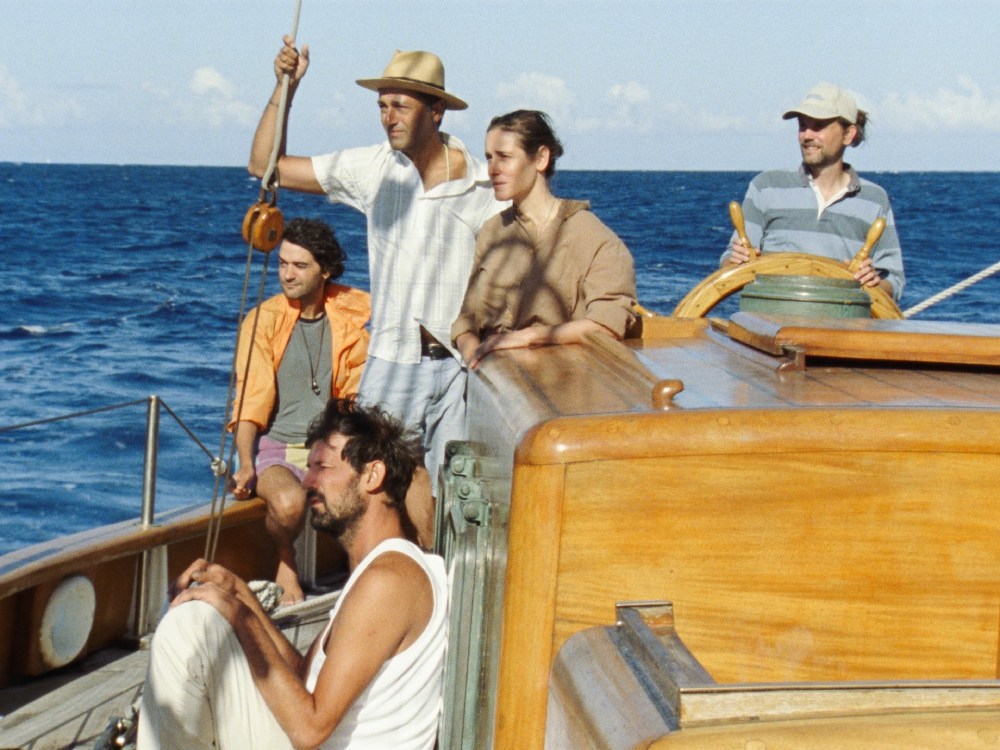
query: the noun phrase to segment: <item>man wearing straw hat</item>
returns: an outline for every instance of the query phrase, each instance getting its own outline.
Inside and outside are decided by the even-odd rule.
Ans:
[[[820,83],[813,87],[799,105],[783,113],[783,119],[796,118],[802,162],[798,170],[764,172],[753,179],[742,203],[749,248],[734,233],[729,247],[721,258],[722,265],[744,263],[762,252],[805,252],[849,263],[863,245],[870,227],[877,218],[885,218],[886,226],[870,257],[865,260],[854,275],[860,284],[867,286],[880,286],[897,301],[905,285],[902,256],[892,211],[887,194],[881,187],[861,178],[843,159],[846,147],[859,145],[865,138],[866,112],[859,109],[853,96],[843,88],[827,83]]]
[[[474,159],[458,139],[439,130],[446,110],[464,110],[468,104],[445,89],[444,67],[437,55],[422,51],[396,51],[380,78],[357,80],[359,86],[378,92],[378,104],[387,141],[379,145],[347,149],[316,157],[289,156],[281,143],[277,168],[281,188],[326,195],[332,201],[348,205],[366,215],[372,302],[371,343],[358,397],[363,401],[379,404],[423,435],[426,467],[433,478],[444,459],[445,441],[465,437],[464,373],[459,355],[450,345],[450,326],[459,311],[471,268],[476,233],[486,220],[505,206],[495,200],[484,165]],[[278,82],[262,115],[252,146],[248,171],[260,178],[269,164],[279,117],[282,78],[290,77],[285,115],[310,62],[307,45],[299,52],[288,36],[273,65]],[[419,510],[408,505],[422,545],[429,545],[434,509],[426,502]]]

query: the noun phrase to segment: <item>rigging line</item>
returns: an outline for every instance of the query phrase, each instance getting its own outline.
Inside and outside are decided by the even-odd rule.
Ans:
[[[227,443],[229,432],[227,428],[230,418],[230,413],[234,403],[234,395],[238,363],[237,359],[240,334],[247,310],[248,291],[250,282],[254,249],[251,241],[248,246],[239,311],[232,353],[229,381],[221,429],[219,449],[216,460],[221,463],[217,468],[213,490],[205,552],[206,559],[210,559],[209,554],[210,545],[207,540],[212,538],[219,499],[220,483],[225,482],[222,491],[226,491],[231,470],[231,455],[228,462],[221,465],[227,450]],[[265,276],[266,272],[267,255],[265,261]],[[258,305],[261,301],[259,292]]]
[[[253,323],[249,340],[246,361],[243,368],[243,377],[239,397],[239,405],[234,416],[235,423],[234,430],[234,437],[230,444],[229,452],[226,461],[226,467],[231,467],[237,446],[235,437],[242,414],[247,386],[249,378],[249,368],[255,344],[261,306],[265,292],[268,263],[271,253],[266,253],[261,272],[256,305],[253,312]],[[206,542],[206,559],[213,562],[221,529],[222,516],[225,506],[225,486],[218,502],[218,512],[215,508],[217,502],[213,496],[212,517],[210,521]],[[238,342],[233,351],[238,352]],[[217,476],[216,488],[220,480]],[[223,424],[224,434],[227,426]],[[233,372],[237,371],[234,366]]]
[[[114,410],[141,404],[146,404],[149,398],[144,398],[137,400],[110,405],[44,419],[35,420],[23,423],[0,427],[0,433],[3,433],[25,428],[47,424]]]
[[[230,375],[230,383],[218,458],[208,527],[206,535],[205,559],[213,561],[221,528],[229,477],[236,448],[235,432],[241,416],[251,356],[255,340],[260,309],[265,290],[267,267],[270,253],[266,253],[261,275],[254,320],[248,350],[238,409],[235,415],[234,437],[224,464],[220,464],[226,451],[228,417],[233,403],[233,394],[238,362],[239,336],[246,313],[246,303],[254,243],[250,241],[248,250],[241,305]],[[262,178],[262,191],[267,191],[274,176],[283,135],[290,76],[285,74],[282,80],[282,87],[279,100],[274,142],[268,166]],[[302,0],[295,0],[290,36],[293,42],[297,35]]]
[[[983,279],[995,273],[1000,270],[1000,261],[958,283],[936,294],[903,312],[903,317],[908,318],[923,311],[932,305],[956,294]]]
[[[214,461],[216,457],[211,452],[208,448],[181,419],[162,399],[159,404],[175,421],[181,428],[191,439],[208,457]]]
[[[284,136],[284,126],[287,110],[287,101],[290,82],[290,74],[284,74],[282,78],[281,91],[279,97],[275,134],[269,163],[261,181],[262,188],[270,191],[278,162],[280,146]],[[301,0],[296,0],[290,36],[294,44],[297,34],[301,4]]]

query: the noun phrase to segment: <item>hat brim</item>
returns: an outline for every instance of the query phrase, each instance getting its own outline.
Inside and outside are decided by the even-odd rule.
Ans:
[[[854,124],[849,118],[830,108],[803,106],[796,109],[788,110],[783,114],[782,119],[787,120],[799,117],[800,115],[820,120],[838,120],[843,119]]]
[[[831,114],[829,110],[823,110],[803,108],[786,111],[781,118],[787,120],[796,118],[802,115],[820,120],[837,119],[839,115]]]
[[[359,86],[374,91],[392,88],[418,92],[442,99],[445,103],[446,109],[455,110],[463,110],[468,108],[467,102],[435,86],[403,78],[377,78],[375,79],[360,79],[355,81]]]

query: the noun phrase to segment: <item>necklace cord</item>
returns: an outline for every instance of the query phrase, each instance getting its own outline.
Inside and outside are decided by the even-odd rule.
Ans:
[[[319,397],[321,390],[316,378],[322,361],[323,349],[327,325],[326,326],[325,314],[316,319],[322,321],[320,333],[320,341],[316,364],[314,365],[308,339],[303,328],[300,324],[302,319],[296,325],[302,338],[308,360],[310,372],[310,384],[312,392]]]

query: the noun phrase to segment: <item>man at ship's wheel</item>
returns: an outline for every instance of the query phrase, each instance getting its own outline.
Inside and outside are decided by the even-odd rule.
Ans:
[[[879,286],[896,301],[901,297],[905,282],[901,249],[888,196],[881,187],[860,177],[850,164],[844,162],[845,150],[863,143],[868,114],[858,107],[854,97],[842,88],[828,83],[821,83],[814,86],[799,105],[783,113],[783,119],[797,119],[802,162],[797,170],[763,172],[751,181],[742,206],[749,246],[734,232],[729,246],[722,256],[721,265],[746,263],[762,252],[790,252],[814,254],[849,263],[861,248],[873,223],[881,217],[887,223],[870,257],[863,260],[854,277],[863,286]]]

